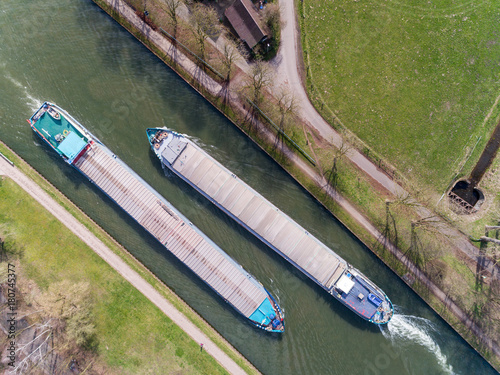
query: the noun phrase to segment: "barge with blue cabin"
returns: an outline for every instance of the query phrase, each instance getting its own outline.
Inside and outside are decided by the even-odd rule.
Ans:
[[[284,315],[277,302],[258,280],[247,272],[217,245],[206,236],[165,199],[115,155],[81,124],[60,107],[50,102],[45,102],[28,120],[33,131],[68,163],[84,175],[103,192],[114,201],[145,229],[237,311],[254,325],[269,332],[284,332]]]
[[[391,301],[383,291],[358,270],[348,263],[235,175],[223,166],[188,138],[167,128],[149,128],[147,134],[151,147],[164,166],[190,185],[227,214],[291,263],[343,304],[363,319],[378,325],[388,323],[394,313]]]

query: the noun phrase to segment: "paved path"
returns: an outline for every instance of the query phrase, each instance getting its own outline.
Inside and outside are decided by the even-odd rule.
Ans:
[[[286,21],[281,33],[281,40],[282,44],[275,60],[273,63],[277,76],[275,85],[287,85],[297,98],[301,105],[300,110],[300,115],[304,121],[308,122],[310,127],[316,129],[321,136],[328,142],[339,148],[342,146],[342,136],[333,129],[331,125],[324,120],[311,103],[302,83],[298,68],[300,66],[299,59],[301,59],[298,49],[299,27],[296,21],[296,16],[294,2],[293,0],[280,0],[281,13],[281,17]],[[347,154],[351,161],[355,164],[368,175],[377,181],[390,192],[396,196],[404,196],[406,192],[388,176],[363,155],[356,150],[352,149]]]
[[[281,33],[282,44],[277,56],[273,62],[276,74],[275,87],[282,85],[289,87],[301,104],[300,115],[309,126],[317,130],[324,139],[339,148],[342,146],[342,137],[324,120],[311,103],[302,83],[298,69],[301,57],[298,50],[299,27],[296,21],[295,5],[293,0],[280,0],[281,18],[286,21]],[[432,222],[450,241],[457,251],[461,252],[474,262],[478,263],[493,277],[500,279],[500,269],[491,259],[483,257],[479,250],[471,243],[467,237],[454,227],[437,218]],[[354,164],[396,197],[401,198],[408,196],[408,192],[404,189],[357,150],[350,149],[346,155]],[[415,209],[421,218],[436,217],[435,213],[419,204]]]
[[[10,178],[15,182],[61,222],[92,249],[114,269],[136,288],[197,343],[203,343],[203,350],[212,356],[231,374],[246,374],[246,372],[216,345],[197,327],[180,312],[155,289],[138,274],[133,270],[117,255],[105,245],[82,224],[67,211],[49,196],[43,189],[14,166],[12,166],[4,159],[0,156],[0,175],[4,175]]]

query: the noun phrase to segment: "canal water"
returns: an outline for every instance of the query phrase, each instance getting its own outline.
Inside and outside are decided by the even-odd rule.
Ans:
[[[5,142],[117,239],[200,314],[265,374],[492,374],[497,373],[418,297],[280,168],[173,72],[89,0],[1,0],[0,6],[0,139]],[[26,121],[44,99],[56,102],[87,127],[196,225],[264,284],[279,301],[286,314],[286,334],[273,336],[252,327],[241,317],[76,171],[68,166],[33,135]],[[361,320],[211,205],[206,200],[177,178],[166,175],[148,147],[145,128],[164,125],[191,136],[211,154],[379,285],[390,296],[398,311],[388,327],[380,328]]]

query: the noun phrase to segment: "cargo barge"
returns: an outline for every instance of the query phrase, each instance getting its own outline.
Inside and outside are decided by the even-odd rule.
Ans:
[[[214,159],[187,137],[166,128],[151,128],[146,131],[151,146],[163,165],[190,185],[218,207],[305,274],[340,302],[359,316],[372,323],[379,325],[388,323],[394,313],[391,301],[383,291],[358,270],[344,260],[244,182]]]
[[[60,107],[50,102],[45,102],[31,117],[28,121],[36,134],[68,163],[80,172],[131,216],[136,221],[237,311],[254,325],[269,332],[284,332],[284,319],[282,311],[276,301],[263,285],[259,282],[205,235],[122,161],[76,120]]]

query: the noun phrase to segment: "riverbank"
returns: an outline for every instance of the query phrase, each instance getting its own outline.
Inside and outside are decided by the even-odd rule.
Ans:
[[[258,374],[257,370],[187,305],[123,248],[35,171],[0,142],[0,152],[7,157],[0,159],[0,173],[10,178],[3,181],[1,197],[2,212],[10,213],[2,216],[2,232],[8,240],[24,251],[18,261],[23,274],[25,285],[34,282],[42,291],[68,280],[73,284],[88,283],[92,302],[90,318],[96,327],[95,342],[91,354],[98,356],[89,363],[96,361],[121,373],[153,372],[155,368],[168,368],[175,372],[183,368],[195,373],[221,373]],[[117,273],[93,254],[91,249],[109,264]],[[25,196],[20,187],[33,196],[37,202]],[[145,346],[132,344],[146,341],[151,343]],[[153,363],[149,360],[153,357],[158,360]],[[204,343],[202,353],[199,343]],[[67,232],[64,226],[74,233]]]
[[[216,96],[220,91],[221,85],[194,65],[195,73],[190,75],[188,67],[172,59],[172,51],[171,46],[163,50],[161,46],[169,43],[164,38],[160,38],[159,34],[145,25],[131,10],[132,18],[124,20],[117,10],[125,9],[121,2],[111,2],[116,8],[112,8],[102,1],[95,1],[150,49],[165,61],[199,92],[249,135],[267,152],[275,159],[310,192],[331,211],[354,233],[370,248],[401,276],[408,273],[409,263],[400,263],[401,251],[396,258],[391,250],[390,241],[385,238],[377,227],[383,227],[383,223],[376,226],[369,223],[362,212],[355,210],[353,205],[330,188],[323,189],[328,185],[324,175],[313,168],[302,159],[285,147],[280,150],[273,149],[275,136],[263,126],[259,127],[259,131],[255,130],[254,125],[260,121],[251,124],[239,122],[247,113],[247,108],[240,102],[236,102],[229,110],[223,106]],[[436,298],[428,286],[429,284],[422,278],[415,283],[410,283],[413,289],[417,291],[420,295],[464,337],[491,360],[496,360],[487,351],[491,349],[498,352],[484,333],[477,332],[475,334],[458,318],[451,312],[443,302],[450,300],[449,292],[443,293],[441,298]],[[382,196],[389,197],[379,187],[378,191]],[[476,342],[476,335],[484,339],[484,341]],[[364,197],[364,202],[369,205],[372,201]],[[362,186],[365,191],[370,189],[368,184]],[[201,83],[208,83],[206,90]],[[311,137],[315,137],[314,132],[308,133]],[[157,40],[162,40],[159,44],[153,44]],[[355,178],[354,181],[360,182],[360,178]],[[133,25],[139,21],[138,27]],[[382,210],[385,206],[382,200]],[[420,272],[414,276],[419,277]],[[457,307],[462,312],[463,308]],[[408,277],[405,281],[412,279]]]

